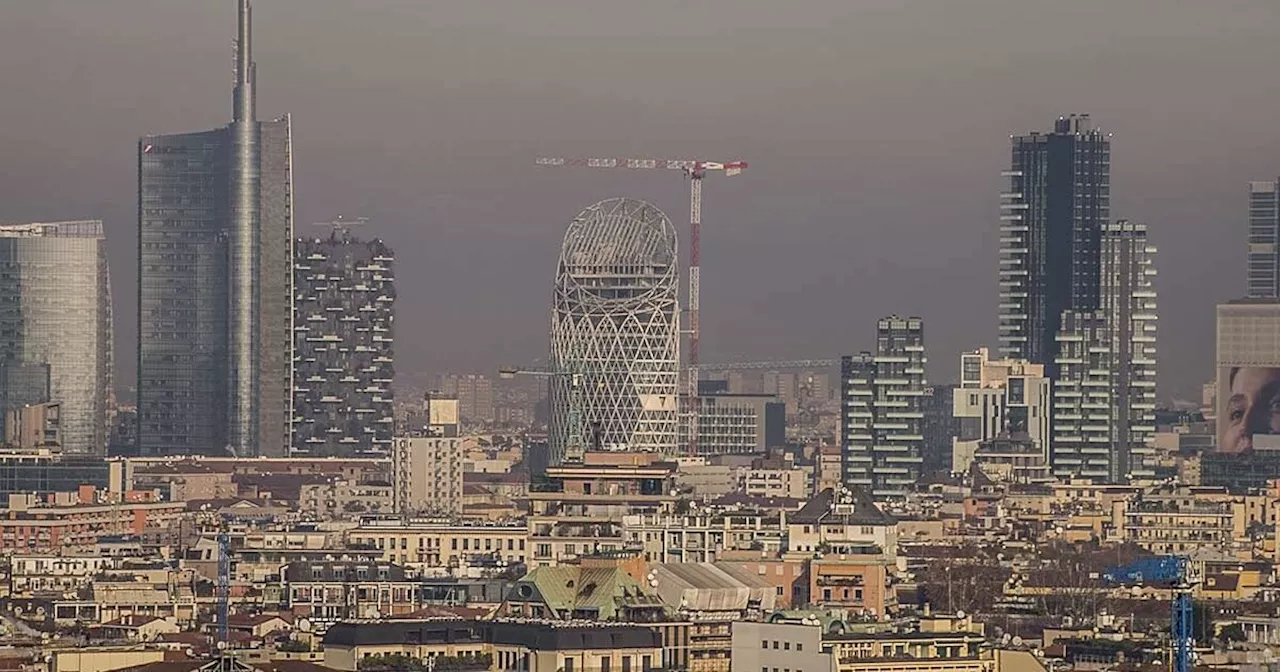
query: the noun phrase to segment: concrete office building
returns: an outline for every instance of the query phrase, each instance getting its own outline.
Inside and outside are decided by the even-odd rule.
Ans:
[[[138,445],[142,455],[196,454],[281,456],[288,452],[292,419],[292,265],[293,223],[291,130],[288,116],[260,123],[256,115],[256,68],[252,58],[250,1],[239,0],[239,34],[236,51],[233,116],[230,126],[196,133],[145,136],[138,141],[139,206]]]
[[[1052,455],[1051,464],[1055,477],[1081,476],[1113,483],[1154,476],[1154,449],[1147,445],[1155,431],[1155,410],[1157,303],[1153,280],[1155,247],[1148,243],[1146,226],[1122,220],[1102,227],[1099,304],[1096,310],[1065,311],[1057,339],[1059,376],[1054,385]]]
[[[709,392],[704,389],[699,396],[699,424],[698,449],[700,455],[763,454],[768,448],[786,445],[786,422],[784,405],[777,397],[770,395],[732,394],[725,392]],[[687,433],[687,418],[681,418],[682,444]]]
[[[924,438],[922,401],[927,385],[923,327],[921,318],[890,316],[877,321],[876,353],[865,352],[842,358],[841,437],[845,485],[851,488],[862,488],[878,498],[901,496],[914,487],[921,474]]]
[[[444,396],[458,400],[460,418],[465,422],[485,424],[494,422],[496,418],[494,381],[487,376],[476,374],[446,374],[439,377],[437,388]]]
[[[12,412],[53,402],[56,406],[56,439],[65,453],[105,456],[108,437],[107,415],[108,396],[112,383],[112,305],[104,235],[100,220],[0,225],[0,419],[19,421],[21,414],[9,417]],[[43,442],[49,437],[41,427],[31,439]],[[6,426],[2,434],[11,436],[10,428]],[[14,428],[13,436],[24,433]]]
[[[394,423],[393,399],[394,347],[393,330],[395,299],[393,251],[380,240],[361,241],[346,231],[334,231],[329,237],[299,238],[295,241],[294,283],[295,287],[294,318],[295,377],[292,454],[321,457],[387,456],[391,452]]]
[[[752,672],[777,669],[795,672],[829,672],[836,667],[833,662],[831,653],[824,653],[822,644],[823,628],[807,624],[733,622],[731,628],[731,639],[730,672]]]
[[[961,354],[961,382],[953,397],[953,416],[959,420],[959,434],[953,441],[952,471],[966,471],[983,443],[1004,436],[1009,438],[1024,437],[1034,446],[1040,465],[1048,465],[1052,435],[1052,383],[1044,374],[1044,366],[1021,360],[1006,359],[992,360],[987,347]]]
[[[552,464],[560,464],[571,449],[599,448],[609,450],[673,453],[677,448],[679,429],[679,280],[676,230],[666,215],[649,203],[622,198],[601,201],[580,212],[566,231],[557,268],[550,334],[550,450]]]
[[[1248,250],[1247,257],[1247,297],[1255,299],[1280,299],[1280,179],[1276,180],[1251,182],[1249,188]]]
[[[1035,133],[1012,137],[1011,165],[1003,175],[1009,179],[1009,189],[1001,195],[999,279],[999,335],[1001,356],[1045,365],[1048,377],[1055,378],[1058,336],[1064,310],[1092,311],[1099,308],[1099,247],[1102,228],[1110,219],[1110,137],[1094,127],[1088,115],[1058,118],[1051,133]]]

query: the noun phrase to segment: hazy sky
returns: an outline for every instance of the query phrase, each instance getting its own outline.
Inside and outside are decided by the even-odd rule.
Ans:
[[[605,155],[748,160],[751,168],[739,178],[708,178],[704,188],[703,360],[831,357],[872,346],[875,318],[891,313],[924,317],[933,380],[952,380],[959,351],[995,342],[998,205],[1010,134],[1048,128],[1059,114],[1088,111],[1113,137],[1113,216],[1148,222],[1159,256],[1161,394],[1193,397],[1212,375],[1213,303],[1243,294],[1247,181],[1280,175],[1280,3],[1275,0],[788,0],[255,0],[260,117],[293,113],[298,233],[339,213],[365,216],[398,253],[397,369],[402,373],[487,370],[545,355],[554,264],[565,225],[584,205],[621,194],[651,199],[687,231],[687,187],[676,173],[535,169],[535,155]],[[108,232],[116,303],[118,379],[132,384],[136,325],[136,138],[145,133],[212,129],[230,120],[234,0],[2,0],[0,15],[0,220],[103,218]]]

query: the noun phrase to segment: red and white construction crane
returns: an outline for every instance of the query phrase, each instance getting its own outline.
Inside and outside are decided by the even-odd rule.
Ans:
[[[699,304],[702,180],[708,172],[722,172],[727,176],[737,175],[747,168],[747,161],[720,162],[699,160],[670,160],[627,158],[583,158],[541,157],[536,160],[536,166],[679,170],[690,180],[690,266],[688,278],[689,296],[689,346],[686,371],[688,427],[689,455],[696,454],[698,446],[699,419],[698,388],[698,374],[700,335]]]

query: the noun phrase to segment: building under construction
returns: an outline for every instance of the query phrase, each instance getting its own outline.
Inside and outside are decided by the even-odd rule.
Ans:
[[[671,453],[677,449],[679,422],[678,398],[680,355],[677,234],[671,222],[657,207],[642,201],[624,198],[604,200],[583,210],[567,228],[557,269],[550,333],[551,462],[562,463],[567,453],[582,449],[627,450]]]

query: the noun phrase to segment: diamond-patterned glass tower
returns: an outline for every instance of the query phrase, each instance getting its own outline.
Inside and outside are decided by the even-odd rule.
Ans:
[[[550,333],[551,397],[550,447],[552,463],[561,463],[576,440],[579,448],[673,453],[678,441],[679,328],[677,235],[670,219],[657,208],[643,201],[621,198],[602,201],[585,209],[570,224],[565,235],[557,271]]]

